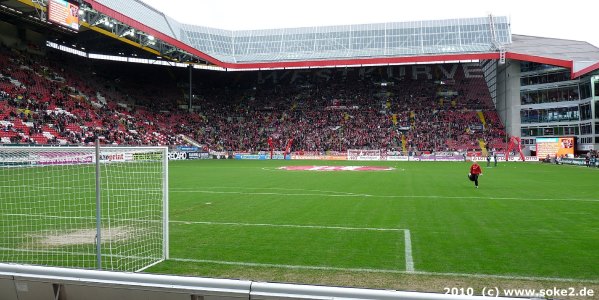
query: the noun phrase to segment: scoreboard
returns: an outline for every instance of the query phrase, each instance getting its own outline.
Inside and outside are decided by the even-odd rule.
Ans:
[[[48,20],[55,23],[62,25],[75,30],[79,30],[79,6],[68,2],[64,0],[49,0],[48,5]]]
[[[574,137],[552,137],[550,138],[536,138],[536,154],[539,159],[543,159],[548,156],[553,157],[571,154],[573,156],[575,147],[574,142]]]

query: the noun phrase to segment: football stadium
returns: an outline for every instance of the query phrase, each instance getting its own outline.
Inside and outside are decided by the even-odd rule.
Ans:
[[[592,299],[599,296],[599,196],[596,186],[599,175],[599,49],[588,42],[513,34],[508,17],[492,15],[457,19],[256,30],[227,30],[183,23],[139,0],[3,0],[0,9],[0,299],[276,299],[481,299],[488,296],[509,298]]]

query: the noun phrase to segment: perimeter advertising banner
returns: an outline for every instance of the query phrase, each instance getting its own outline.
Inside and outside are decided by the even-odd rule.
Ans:
[[[563,155],[574,154],[574,137],[553,137],[551,138],[536,138],[536,151],[538,159],[545,159],[548,155],[551,157],[560,157]]]
[[[270,159],[270,155],[268,154],[253,154],[239,153],[235,153],[233,157],[237,160],[266,160]],[[273,155],[272,159],[277,160],[287,160],[291,159],[291,155],[289,155],[289,154],[285,156],[281,154],[276,154],[278,155]]]

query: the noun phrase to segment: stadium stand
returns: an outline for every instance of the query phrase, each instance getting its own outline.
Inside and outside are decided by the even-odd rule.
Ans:
[[[401,152],[405,139],[407,151],[419,152],[480,150],[481,139],[491,148],[502,149],[505,132],[483,78],[466,78],[461,68],[456,68],[452,79],[436,72],[432,78],[405,78],[389,80],[384,67],[341,69],[327,69],[319,71],[253,72],[219,74],[215,76],[202,76],[195,82],[193,114],[184,109],[186,96],[177,88],[184,85],[180,72],[163,67],[128,65],[125,71],[117,62],[92,62],[67,54],[48,52],[50,58],[3,48],[0,52],[2,76],[0,83],[0,136],[2,143],[59,144],[89,144],[98,136],[103,144],[122,145],[173,145],[186,144],[178,135],[185,134],[211,150],[256,151],[268,149],[267,138],[273,137],[276,148],[282,149],[289,138],[294,138],[294,149],[304,151],[344,151],[348,149],[384,149]]]

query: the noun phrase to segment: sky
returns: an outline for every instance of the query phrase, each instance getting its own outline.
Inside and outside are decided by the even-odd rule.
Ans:
[[[281,28],[374,23],[445,19],[471,17],[486,17],[490,14],[497,16],[507,16],[511,22],[512,34],[528,35],[585,41],[599,47],[599,31],[596,21],[599,17],[594,1],[582,0],[559,1],[553,0],[502,0],[498,1],[478,0],[310,0],[294,1],[276,0],[141,0],[178,21],[184,23],[232,30]]]

